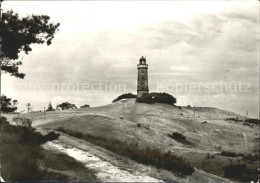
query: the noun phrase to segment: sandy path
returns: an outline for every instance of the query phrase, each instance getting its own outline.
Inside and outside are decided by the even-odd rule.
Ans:
[[[52,149],[66,154],[80,162],[81,162],[88,168],[93,170],[97,172],[96,175],[99,180],[106,182],[164,182],[159,180],[143,174],[135,175],[134,174],[129,172],[130,171],[123,170],[107,161],[96,156],[91,153],[71,146],[60,142],[56,140],[51,142],[47,142],[44,146],[44,148],[48,149]]]

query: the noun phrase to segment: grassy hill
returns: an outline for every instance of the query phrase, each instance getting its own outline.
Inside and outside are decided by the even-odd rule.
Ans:
[[[180,107],[157,103],[153,104],[136,103],[134,99],[124,99],[119,101],[105,106],[64,111],[59,111],[47,112],[45,120],[43,113],[26,114],[26,116],[34,119],[34,125],[40,125],[44,128],[51,129],[57,129],[61,127],[74,131],[95,136],[101,136],[108,139],[116,139],[123,141],[134,143],[138,143],[140,147],[149,147],[158,149],[162,151],[170,151],[177,155],[182,156],[194,166],[207,172],[218,175],[223,176],[225,167],[235,164],[244,163],[248,166],[250,170],[257,170],[258,163],[247,157],[251,156],[255,161],[259,150],[258,125],[249,126],[240,121],[224,120],[227,118],[234,118],[243,119],[240,115],[227,111],[214,108],[204,107]],[[170,135],[177,132],[184,137],[188,143],[172,138]],[[225,152],[230,152],[232,155],[226,155]]]

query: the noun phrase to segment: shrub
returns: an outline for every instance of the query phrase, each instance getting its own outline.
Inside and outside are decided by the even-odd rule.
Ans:
[[[136,102],[143,103],[151,104],[155,103],[154,98],[148,94],[145,94],[140,97],[136,98]]]
[[[251,154],[245,154],[244,156],[243,154],[243,159],[244,161],[253,162],[259,160],[259,157],[256,153],[255,155]]]
[[[44,136],[44,140],[46,141],[50,141],[58,139],[58,136],[59,138],[60,134],[56,133],[52,131],[53,132],[49,132],[48,134]]]
[[[9,124],[5,118],[1,116],[0,121],[0,128],[1,132],[0,147],[1,161],[2,171],[2,175],[6,180],[27,181],[43,180],[46,171],[38,167],[38,160],[43,157],[42,150],[40,145],[44,143],[49,140],[54,140],[59,136],[53,132],[46,135],[42,135],[29,125],[14,126]]]
[[[17,126],[21,126],[31,128],[32,123],[32,119],[19,117],[15,117],[11,120],[15,122]]]
[[[169,137],[177,141],[178,142],[183,143],[181,144],[191,145],[191,142],[188,141],[185,136],[178,132],[173,132],[172,134],[168,134]]]
[[[253,124],[247,123],[249,122],[244,122],[243,125],[248,126],[252,128],[253,128]]]
[[[137,127],[141,127],[141,124],[139,123],[138,122]]]
[[[224,175],[225,177],[234,179],[242,181],[257,181],[257,175],[258,177],[257,170],[250,170],[247,166],[246,164],[232,164],[225,167],[224,168]]]
[[[258,125],[260,124],[260,120],[258,119],[249,118],[244,121],[245,122],[246,122]]]
[[[234,178],[243,179],[243,175],[246,171],[247,170],[247,166],[244,164],[240,164],[236,165],[232,164],[233,165],[226,166],[224,169],[224,173],[225,177],[232,178]]]
[[[176,103],[176,98],[175,98],[171,95],[167,93],[148,93],[150,94],[145,94],[140,97],[138,97],[136,101],[139,102],[152,104],[150,103],[163,103],[173,105]]]
[[[181,157],[179,157],[169,152],[162,152],[156,149],[152,149],[148,148],[142,149],[138,147],[138,143],[129,143],[115,139],[106,139],[105,137],[99,136],[95,136],[88,134],[84,134],[60,127],[57,130],[68,134],[75,137],[83,139],[90,142],[94,144],[105,148],[111,151],[129,158],[135,161],[140,163],[154,166],[158,168],[163,168],[170,171],[177,173],[181,175],[190,175],[194,172],[194,168]]]
[[[87,104],[84,105],[79,108],[89,108],[91,106]]]
[[[235,121],[238,122],[239,121],[238,117],[234,118],[235,117],[231,118],[226,118],[225,120]]]
[[[123,94],[119,96],[115,99],[112,101],[114,103],[122,99],[132,98],[136,98],[138,96],[131,93],[125,93],[127,94]]]
[[[240,154],[238,154],[234,152],[226,151],[222,151],[220,154],[220,155],[230,157],[237,157],[242,155]]]

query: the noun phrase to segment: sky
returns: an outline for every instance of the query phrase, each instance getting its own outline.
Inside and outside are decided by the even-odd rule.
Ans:
[[[149,88],[150,92],[166,92],[177,98],[177,105],[184,105],[214,107],[232,111],[244,115],[248,110],[249,116],[256,118],[259,112],[259,1],[53,1],[3,1],[2,6],[3,12],[12,9],[22,17],[33,14],[40,15],[44,14],[51,17],[51,22],[60,23],[61,25],[51,45],[32,45],[32,51],[27,55],[22,53],[18,55],[24,64],[19,69],[26,74],[25,79],[18,79],[4,73],[2,80],[3,94],[19,101],[18,112],[26,109],[26,103],[31,103],[33,110],[42,110],[50,102],[55,106],[60,103],[68,101],[79,106],[86,104],[97,106],[109,104],[115,98],[124,93],[136,93],[137,73],[137,67],[138,61],[142,55],[146,57],[148,65]]]

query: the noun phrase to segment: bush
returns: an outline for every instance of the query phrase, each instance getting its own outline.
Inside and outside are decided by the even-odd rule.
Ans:
[[[236,122],[239,121],[238,117],[234,118],[227,118],[224,120],[236,121]]]
[[[176,103],[176,98],[175,98],[171,95],[167,93],[148,93],[150,94],[145,94],[140,97],[138,97],[136,101],[139,102],[152,104],[150,103],[163,103],[173,105]]]
[[[87,104],[84,105],[79,108],[89,108],[91,106]]]
[[[248,126],[252,128],[253,128],[253,124],[247,123],[249,122],[244,122],[243,125]]]
[[[48,134],[44,136],[44,141],[50,141],[58,139],[58,136],[59,138],[60,134],[58,134],[52,131],[53,132],[49,132]]]
[[[225,167],[224,168],[224,175],[225,177],[234,179],[242,181],[257,181],[257,170],[250,170],[247,166],[246,164],[232,164]]]
[[[234,152],[226,151],[222,151],[220,154],[220,155],[230,157],[237,157],[242,155],[240,154],[238,154]]]
[[[19,117],[15,117],[11,120],[15,122],[17,126],[21,126],[31,128],[32,123],[32,119]]]
[[[62,132],[78,138],[83,139],[94,144],[105,148],[111,151],[129,158],[137,162],[145,164],[154,166],[158,168],[163,168],[170,171],[177,173],[181,175],[190,175],[194,172],[194,168],[181,157],[176,156],[169,152],[162,152],[156,149],[149,149],[151,148],[142,149],[138,147],[138,143],[129,143],[125,142],[115,139],[107,139],[104,137],[99,136],[95,136],[88,134],[82,134],[81,132],[77,132],[67,129],[61,128],[56,129]]]
[[[243,160],[247,162],[254,162],[259,160],[259,158],[258,154],[252,155],[254,154],[247,154],[243,155]]]
[[[152,104],[156,102],[154,100],[153,97],[148,94],[145,94],[141,97],[136,98],[136,102],[143,103]]]
[[[244,121],[245,122],[246,122],[258,125],[260,124],[260,120],[258,119],[249,118]]]
[[[38,160],[43,157],[42,150],[40,145],[44,143],[49,140],[55,140],[58,136],[54,132],[50,132],[50,133],[46,135],[42,135],[29,125],[17,126],[10,125],[4,117],[0,117],[0,128],[1,132],[0,147],[2,174],[3,178],[7,180],[26,181],[31,181],[42,180],[44,176],[46,171],[39,168],[38,164]]]
[[[246,171],[247,170],[247,166],[244,164],[240,164],[236,165],[232,164],[233,165],[226,166],[224,169],[224,173],[225,177],[232,178],[245,179],[242,177],[244,177],[243,175]]]
[[[115,99],[112,101],[114,103],[122,99],[132,98],[136,98],[138,96],[131,93],[125,93],[127,94],[123,94],[119,96]]]
[[[181,144],[191,145],[191,142],[188,141],[185,136],[178,132],[173,132],[172,134],[168,134],[169,137],[177,141],[178,142],[183,143]]]

